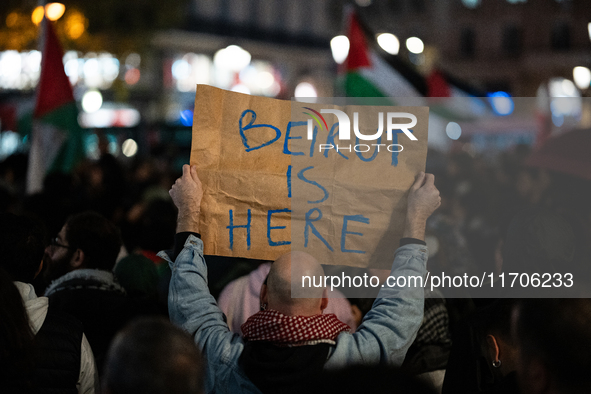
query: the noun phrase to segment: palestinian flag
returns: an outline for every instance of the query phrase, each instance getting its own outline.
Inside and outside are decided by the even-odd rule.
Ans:
[[[395,64],[389,63],[374,51],[369,49],[366,33],[362,27],[355,12],[351,12],[349,16],[349,22],[348,37],[350,45],[349,53],[345,62],[344,90],[347,97],[420,97],[426,94],[427,88],[423,77],[394,56],[389,60]]]
[[[381,97],[400,98],[432,98],[453,97],[457,100],[413,100],[413,105],[429,105],[432,112],[449,119],[457,119],[470,117],[481,110],[485,102],[474,97],[486,97],[485,93],[476,90],[438,69],[434,69],[426,78],[411,65],[407,63],[398,56],[387,54],[380,50],[374,36],[367,27],[363,26],[355,12],[350,12],[349,17],[348,37],[350,45],[348,56],[341,71],[341,84],[347,97]],[[405,105],[403,100],[391,104]]]
[[[56,35],[52,22],[44,19],[45,30],[40,79],[37,92],[36,104],[33,116],[33,123],[27,182],[27,193],[31,194],[40,191],[42,187],[43,179],[47,173],[55,171],[69,173],[84,157],[83,130],[78,123],[78,112],[69,80],[64,71],[62,47]]]

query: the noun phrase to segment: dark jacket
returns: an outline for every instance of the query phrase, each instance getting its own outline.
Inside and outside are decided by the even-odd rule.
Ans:
[[[84,331],[93,351],[97,366],[100,373],[110,343],[116,333],[126,325],[132,319],[139,316],[157,314],[158,310],[154,302],[148,299],[128,297],[122,287],[117,284],[110,272],[104,271],[84,269],[70,272],[50,285],[46,293],[53,307],[70,314],[80,320],[84,327]]]
[[[2,392],[15,393],[49,394],[54,393],[58,394],[79,393],[76,386],[80,374],[81,344],[83,335],[82,324],[71,316],[50,307],[48,311],[42,326],[35,336],[34,359],[34,368],[28,376],[24,378],[21,370],[7,373],[8,380],[3,386]]]

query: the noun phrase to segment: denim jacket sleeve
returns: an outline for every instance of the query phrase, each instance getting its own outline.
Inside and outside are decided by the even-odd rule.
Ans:
[[[171,321],[192,335],[207,361],[205,389],[206,393],[231,393],[235,392],[258,393],[260,392],[244,374],[238,365],[238,359],[244,347],[242,339],[236,334],[231,333],[226,323],[225,318],[209,291],[207,283],[207,268],[203,256],[203,242],[196,237],[190,235],[175,262],[172,262],[169,254],[162,252],[158,255],[167,260],[172,271],[168,302]],[[424,298],[422,289],[399,289],[383,288],[374,304],[355,334],[342,333],[337,339],[337,344],[330,352],[324,368],[335,368],[358,363],[380,363],[400,365],[417,332],[422,320]],[[426,272],[427,251],[425,246],[413,244],[398,248],[391,273],[392,276],[424,276]]]
[[[242,372],[238,365],[238,360],[244,346],[242,339],[239,335],[232,333],[227,326],[225,317],[218,307],[214,298],[209,291],[207,280],[207,267],[203,257],[203,242],[198,238],[192,235],[186,241],[183,249],[173,263],[170,252],[160,252],[159,256],[168,261],[172,272],[168,300],[169,314],[171,322],[182,328],[192,336],[207,361],[205,381],[205,393],[232,393],[236,392],[259,393],[259,391]]]
[[[366,315],[362,323],[354,334],[341,333],[337,339],[337,345],[330,351],[325,369],[338,368],[353,364],[388,364],[400,366],[404,360],[407,351],[414,339],[423,319],[424,299],[424,290],[420,287],[392,288],[382,287],[371,309]],[[407,278],[421,276],[424,280],[426,272],[427,252],[426,246],[415,244],[408,244],[397,249],[390,276],[395,277],[403,276]]]

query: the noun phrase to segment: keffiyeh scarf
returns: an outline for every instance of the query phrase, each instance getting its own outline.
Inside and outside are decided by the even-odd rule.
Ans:
[[[338,320],[334,314],[320,314],[307,317],[301,316],[288,316],[274,310],[266,310],[258,312],[249,318],[241,327],[244,339],[248,341],[266,341],[278,346],[285,346],[292,347],[297,346],[314,345],[320,343],[326,343],[334,345],[337,337],[342,332],[350,332],[350,327]]]
[[[95,269],[79,269],[70,272],[55,280],[49,285],[45,292],[45,296],[49,296],[61,290],[90,289],[95,289],[99,290],[117,292],[122,294],[126,293],[124,289],[116,280],[113,273],[107,271]]]

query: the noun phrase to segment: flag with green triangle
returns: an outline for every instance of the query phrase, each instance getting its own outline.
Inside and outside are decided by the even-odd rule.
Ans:
[[[424,78],[417,72],[397,58],[391,57],[388,62],[373,49],[359,20],[356,12],[351,12],[348,16],[348,37],[350,45],[348,56],[344,64],[344,74],[343,85],[345,93],[348,97],[421,97],[426,95],[427,88]],[[393,60],[397,64],[390,64]]]
[[[63,62],[63,50],[51,21],[44,20],[44,40],[40,78],[37,90],[36,104],[33,116],[34,122],[32,130],[27,179],[27,193],[31,194],[41,190],[44,178],[47,173],[56,171],[66,173],[71,172],[79,162],[84,159],[83,131],[78,122],[78,111],[70,82],[65,72]]]
[[[485,97],[486,93],[477,91],[471,87],[435,67],[426,78],[411,65],[402,60],[399,56],[387,54],[379,49],[376,41],[367,27],[362,24],[356,12],[352,11],[348,16],[348,30],[347,34],[350,45],[348,55],[340,71],[341,87],[347,97],[386,97],[391,105],[430,105],[430,117],[439,116],[446,119],[463,120],[471,119],[484,111],[482,100],[476,97]],[[454,99],[445,100],[428,99],[447,97]]]

